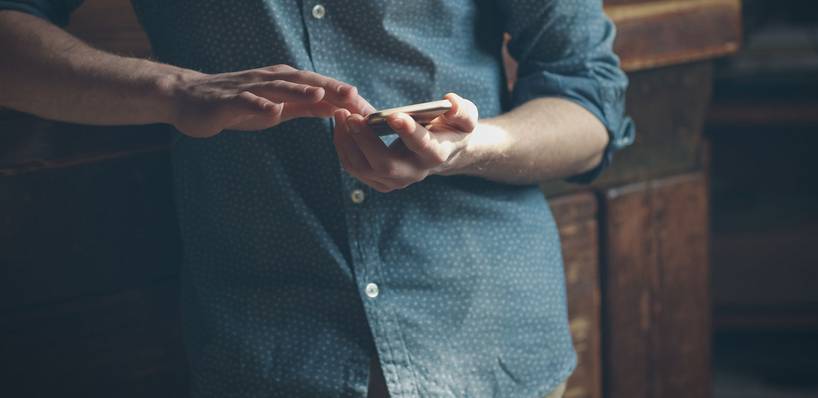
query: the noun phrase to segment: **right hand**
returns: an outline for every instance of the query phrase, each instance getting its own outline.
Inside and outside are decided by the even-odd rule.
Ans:
[[[346,109],[350,112],[365,115],[374,111],[373,107],[359,95],[355,87],[310,71],[298,70],[286,65],[277,65],[263,68],[213,75],[193,73],[175,79],[164,88],[170,92],[173,112],[171,122],[179,131],[188,136],[201,138],[213,136],[226,129],[251,131],[266,129],[288,120],[301,117],[331,117],[337,109]]]

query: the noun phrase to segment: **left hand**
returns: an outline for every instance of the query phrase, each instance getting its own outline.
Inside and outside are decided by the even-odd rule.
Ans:
[[[334,141],[341,164],[350,174],[379,192],[388,192],[406,187],[424,179],[429,175],[444,173],[451,168],[453,159],[465,148],[469,137],[478,125],[478,111],[474,103],[451,93],[445,96],[453,105],[449,111],[433,120],[428,125],[423,126],[404,113],[398,113],[387,117],[387,124],[399,135],[400,139],[387,146],[366,123],[363,116],[351,113],[345,109],[336,110],[335,115]]]

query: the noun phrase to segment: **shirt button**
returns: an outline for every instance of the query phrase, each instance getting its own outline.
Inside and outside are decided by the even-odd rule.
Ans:
[[[354,204],[360,204],[364,202],[365,198],[365,194],[363,190],[359,189],[356,189],[351,192],[350,196],[351,200]]]
[[[365,289],[365,292],[368,297],[373,298],[377,297],[379,293],[379,289],[377,285],[374,283],[368,283]]]
[[[316,4],[312,9],[312,16],[316,19],[322,19],[326,14],[326,10],[324,6],[320,4]]]

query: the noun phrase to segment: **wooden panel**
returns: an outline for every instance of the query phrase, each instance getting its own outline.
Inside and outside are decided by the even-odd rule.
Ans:
[[[129,0],[85,0],[82,6],[73,13],[67,30],[78,37],[101,49],[119,54],[140,57],[148,57],[151,53],[150,45],[146,36],[135,15]]]
[[[0,176],[8,176],[45,169],[56,168],[132,156],[143,153],[161,152],[169,150],[170,128],[160,125],[115,127],[87,126],[54,122],[19,113],[6,112],[0,122]]]
[[[155,280],[177,275],[180,258],[180,242],[172,200],[170,167],[167,153],[158,153],[68,168],[61,168],[0,178],[0,201],[3,205],[0,223],[0,313],[84,295],[104,294],[126,288],[143,286]]]
[[[551,207],[559,226],[565,268],[571,331],[578,357],[578,365],[568,382],[565,398],[601,398],[602,393],[600,334],[600,300],[598,267],[599,265],[597,209],[597,199],[593,194],[585,192],[556,198],[550,200]]]
[[[765,125],[771,128],[785,124],[818,125],[818,101],[814,100],[771,100],[766,99],[751,101],[735,101],[718,103],[709,109],[708,116],[708,123],[714,126],[743,126],[756,127],[760,125]]]
[[[170,278],[148,288],[130,289],[115,294],[85,297],[24,310],[4,313],[0,320],[0,369],[3,375],[3,397],[42,397],[131,398],[158,397],[177,398],[187,396],[186,366],[181,338],[178,303],[178,279]]]
[[[604,229],[603,300],[604,359],[606,398],[643,398],[706,397],[710,395],[709,348],[710,337],[708,279],[708,208],[706,179],[701,173],[630,185],[606,191],[604,209],[608,222]]]
[[[623,68],[628,71],[633,71],[707,59],[735,52],[738,48],[741,39],[740,0],[668,0],[640,3],[633,3],[610,5],[606,7],[606,11],[617,27],[617,38],[615,44],[615,50],[621,59]]]

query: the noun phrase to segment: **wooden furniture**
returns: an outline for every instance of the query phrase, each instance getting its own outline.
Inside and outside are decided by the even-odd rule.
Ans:
[[[15,396],[180,397],[186,394],[186,376],[177,310],[179,242],[170,189],[168,136],[155,126],[112,128],[68,125],[8,112],[0,114],[0,195],[2,199],[0,249],[0,362],[6,391],[16,392]],[[708,59],[734,50],[738,46],[739,0],[606,1],[607,10],[620,29],[616,45],[632,81],[627,105],[638,126],[637,144],[618,155],[613,168],[591,187],[552,183],[541,186],[551,201],[563,241],[572,330],[581,361],[566,390],[566,398],[632,397],[703,397],[709,395],[709,311],[707,285],[707,156],[700,130],[710,94],[711,68]],[[150,54],[148,45],[125,0],[90,0],[76,13],[69,30],[93,44],[112,51],[139,56]]]
[[[737,50],[740,40],[740,2],[736,0],[678,0],[674,1],[618,0],[606,2],[606,11],[619,28],[615,47],[631,80],[627,101],[628,111],[637,124],[636,144],[616,155],[614,166],[589,188],[559,183],[543,184],[543,190],[551,200],[563,235],[571,317],[577,347],[593,346],[600,339],[602,349],[599,357],[580,348],[580,367],[570,380],[566,397],[652,398],[681,397],[706,397],[710,395],[710,313],[708,237],[708,147],[702,133],[712,85],[712,58]],[[573,228],[563,215],[574,201],[580,203],[589,190],[597,200],[600,266],[598,273],[601,302],[599,337],[576,332],[593,313],[574,296],[588,294],[571,284],[576,243],[564,230]],[[595,379],[597,364],[602,363],[602,380]]]

